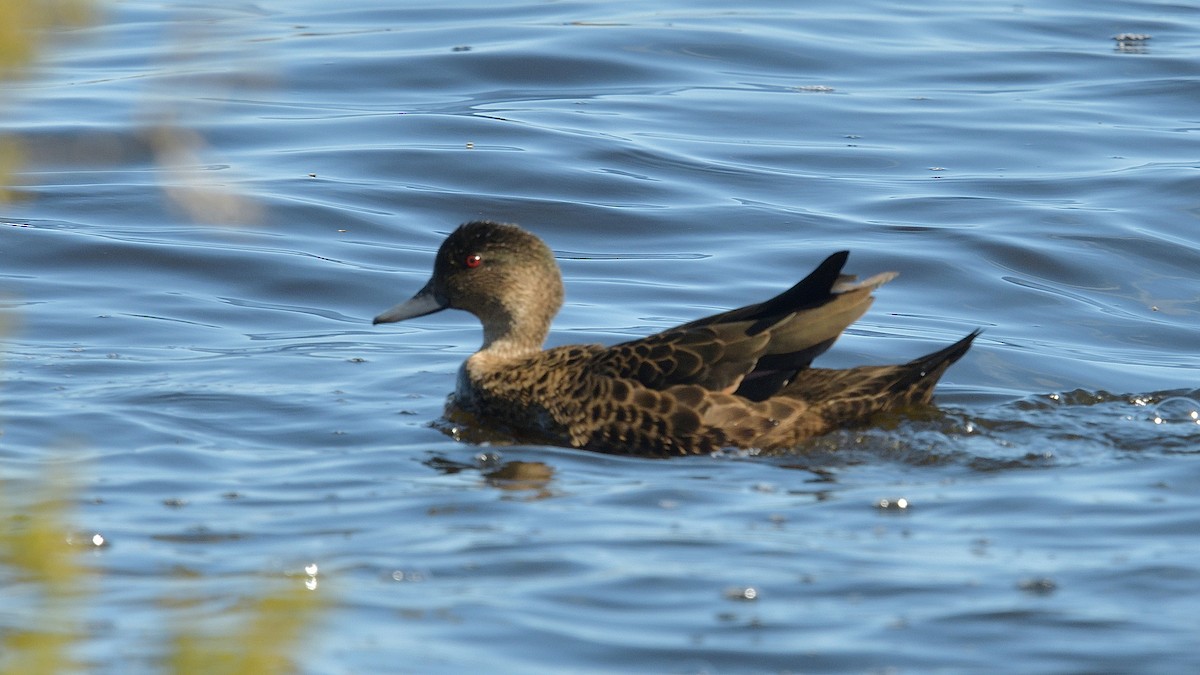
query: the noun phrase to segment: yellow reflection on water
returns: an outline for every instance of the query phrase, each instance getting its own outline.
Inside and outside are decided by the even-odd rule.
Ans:
[[[170,202],[194,222],[214,224],[243,224],[257,222],[261,216],[260,208],[254,201],[229,189],[214,173],[205,158],[208,145],[200,133],[185,127],[181,109],[164,109],[162,103],[157,103],[158,108],[151,111],[144,126],[144,134],[154,152],[160,183]],[[86,25],[98,19],[94,0],[0,0],[0,82],[24,77],[43,52],[54,46],[56,39],[65,36],[64,29]],[[19,138],[8,132],[0,124],[0,203],[12,202],[19,195],[12,187],[26,156]],[[92,161],[105,156],[105,150],[115,150],[104,136],[92,134],[76,152]]]
[[[81,550],[102,551],[114,544],[103,533],[74,531],[69,524],[74,497],[70,481],[53,471],[26,480],[0,482],[0,587],[6,590],[5,610],[8,618],[0,627],[0,675],[29,675],[85,672],[90,664],[80,664],[71,655],[88,636],[82,619],[95,597],[88,593],[98,574],[80,561]],[[193,611],[204,602],[195,599],[159,598],[157,605],[174,616],[165,618],[175,637],[164,659],[165,671],[181,675],[211,675],[215,673],[267,675],[298,671],[296,650],[307,642],[326,594],[317,592],[317,565],[306,566],[302,583],[288,578],[272,589],[246,598],[236,612],[242,621],[222,622],[223,629],[215,631],[179,618],[180,612]],[[94,21],[94,4],[89,0],[0,0],[0,82],[21,78],[53,38],[55,30]],[[243,221],[252,210],[180,167],[199,165],[195,157],[204,144],[199,136],[165,125],[152,132],[170,195],[199,220]],[[5,134],[0,126],[0,204],[13,200],[12,177],[20,170],[23,154],[19,140]],[[152,645],[147,645],[147,654],[161,653]]]
[[[0,82],[22,77],[50,39],[51,31],[60,28],[85,24],[93,18],[93,4],[88,0],[3,0],[0,4]],[[14,175],[24,159],[24,153],[18,140],[8,136],[0,136],[0,203],[10,202],[14,196],[10,187]]]
[[[0,78],[12,78],[20,75],[35,58],[45,43],[48,31],[58,28],[81,25],[94,19],[94,4],[88,0],[4,0],[0,5]]]
[[[92,666],[117,664],[80,664],[71,655],[89,637],[82,618],[97,599],[88,589],[97,588],[98,573],[81,562],[81,551],[101,551],[113,544],[102,533],[75,533],[70,525],[72,503],[70,483],[60,475],[51,473],[31,481],[0,483],[0,585],[9,594],[5,608],[13,625],[0,625],[0,675],[29,675],[85,672]],[[299,671],[298,649],[313,641],[316,619],[327,602],[327,594],[317,592],[318,565],[312,562],[300,573],[271,586],[270,590],[242,599],[234,611],[240,621],[219,621],[219,629],[211,629],[192,617],[207,604],[203,598],[163,598],[156,602],[174,636],[164,659],[164,672],[180,675],[280,675]],[[156,645],[146,645],[146,655],[160,653]]]
[[[35,590],[18,596],[29,598],[29,604],[21,607],[30,619],[18,627],[8,627],[0,633],[0,674],[65,672],[76,666],[69,656],[70,646],[81,637],[78,615],[84,601],[87,571],[78,561],[67,536],[66,515],[68,502],[62,479],[50,478],[35,487],[34,494],[18,504],[13,499],[13,483],[0,483],[0,584],[13,593],[19,587]]]

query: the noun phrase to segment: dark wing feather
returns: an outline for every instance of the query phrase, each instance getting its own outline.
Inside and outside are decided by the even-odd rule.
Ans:
[[[786,315],[825,303],[829,300],[831,289],[839,280],[854,280],[839,273],[848,259],[849,251],[840,251],[829,256],[811,273],[788,290],[766,301],[710,316],[681,325],[679,329],[718,324],[744,323],[746,332],[752,334],[758,333],[773,325]]]
[[[747,334],[769,333],[772,339],[752,370],[743,380],[735,393],[751,400],[762,401],[777,393],[831,346],[846,328],[864,314],[873,302],[871,292],[896,276],[892,273],[881,274],[855,284],[856,277],[841,274],[850,252],[840,251],[829,256],[811,273],[788,290],[764,302],[719,314],[686,324],[680,328],[704,325],[718,325],[736,327]]]
[[[671,330],[609,347],[596,354],[592,361],[593,372],[612,377],[632,379],[649,388],[658,390],[675,385],[694,384],[713,391],[732,391],[753,368],[769,341],[769,335],[746,335],[736,328],[725,326],[703,326],[695,328]]]
[[[871,291],[895,276],[889,272],[855,284],[855,277],[840,273],[850,253],[843,251],[830,255],[815,270],[788,290],[766,301],[698,319],[656,335],[613,346],[596,356],[596,368],[613,376],[631,378],[653,389],[682,384],[695,384],[714,391],[731,392],[758,402],[774,395],[795,378],[796,374],[832,345],[842,331],[865,312],[872,302]]]

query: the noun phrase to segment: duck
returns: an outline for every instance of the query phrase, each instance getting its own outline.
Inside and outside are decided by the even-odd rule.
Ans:
[[[449,406],[508,432],[515,438],[605,453],[663,457],[737,450],[760,452],[794,449],[806,441],[841,428],[867,425],[876,415],[930,404],[934,387],[948,367],[964,355],[981,331],[974,331],[947,347],[899,365],[866,365],[844,369],[812,368],[811,363],[872,305],[875,290],[898,275],[889,271],[861,280],[842,273],[850,252],[834,252],[794,286],[768,300],[705,317],[644,337],[612,345],[574,344],[544,349],[552,321],[564,302],[563,278],[552,251],[539,237],[515,224],[479,220],[462,224],[446,238],[437,251],[430,280],[410,298],[374,317],[373,325],[406,321],[448,309],[465,310],[479,319],[483,329],[482,346],[461,365]]]

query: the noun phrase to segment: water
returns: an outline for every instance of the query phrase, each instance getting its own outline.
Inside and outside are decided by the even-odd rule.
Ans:
[[[294,656],[304,672],[1187,672],[1200,666],[1195,590],[1200,578],[1200,424],[1200,244],[1198,7],[1154,2],[926,3],[917,8],[860,0],[828,8],[782,9],[775,3],[331,3],[296,0],[183,5],[111,1],[97,24],[65,33],[28,80],[8,86],[2,128],[26,146],[19,201],[0,208],[6,328],[0,460],[7,490],[17,493],[49,463],[63,465],[78,485],[73,526],[109,542],[85,558],[98,571],[80,650],[94,672],[153,672],[178,622],[220,619],[275,582],[315,585],[332,603]],[[495,434],[438,421],[457,366],[480,342],[474,319],[449,312],[395,326],[371,327],[368,319],[422,285],[439,242],[458,222],[479,217],[521,222],[557,250],[569,294],[551,343],[623,340],[777,293],[834,250],[851,248],[851,272],[901,272],[822,363],[900,362],[984,326],[984,337],[944,379],[938,412],[820,438],[793,454],[644,460],[541,447],[468,444]],[[13,602],[0,625],[19,626],[31,609]],[[1119,33],[1150,34],[1149,41],[1116,42]]]

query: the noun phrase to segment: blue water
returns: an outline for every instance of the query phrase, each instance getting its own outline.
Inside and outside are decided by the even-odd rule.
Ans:
[[[174,625],[236,618],[249,598],[282,584],[314,586],[331,604],[294,656],[302,673],[616,672],[1190,672],[1200,667],[1196,591],[1200,573],[1200,125],[1200,6],[1149,1],[850,3],[793,10],[773,2],[352,2],[168,3],[112,0],[92,26],[60,31],[28,78],[6,87],[0,130],[25,146],[16,202],[0,206],[4,332],[0,475],[13,495],[56,463],[78,484],[73,527],[109,542],[85,557],[97,571],[80,652],[94,673],[156,672]],[[568,294],[550,343],[622,340],[766,297],[792,284],[831,251],[849,248],[851,273],[901,272],[821,363],[832,366],[907,360],[983,326],[986,333],[943,380],[936,413],[828,435],[785,456],[728,455],[661,461],[507,444],[497,434],[440,420],[459,363],[480,344],[474,319],[451,313],[375,328],[369,318],[421,287],[441,239],[460,222],[480,217],[521,222],[557,251]],[[23,625],[33,607],[14,602],[0,611],[0,628]]]

